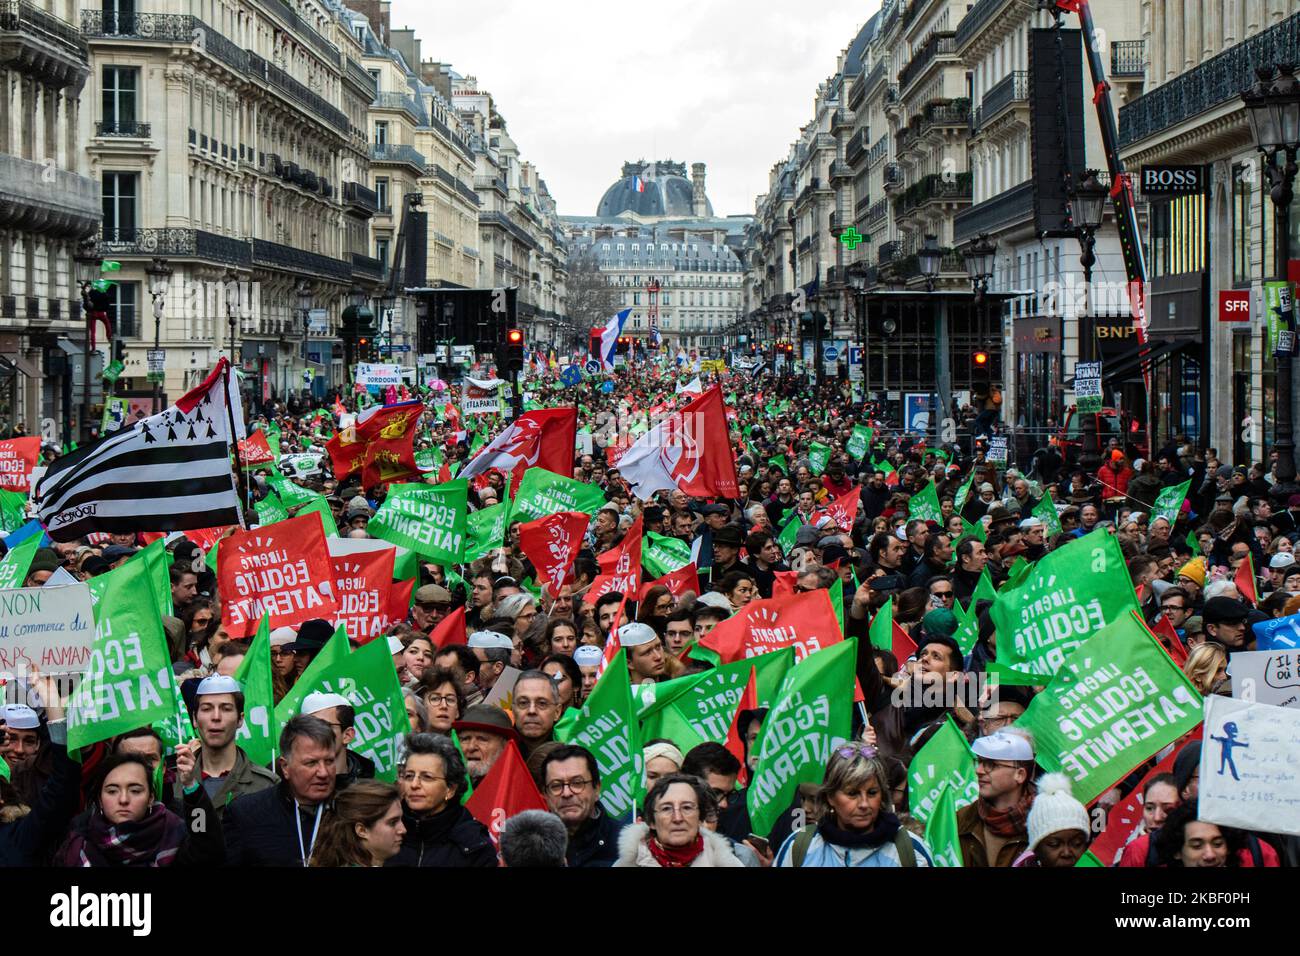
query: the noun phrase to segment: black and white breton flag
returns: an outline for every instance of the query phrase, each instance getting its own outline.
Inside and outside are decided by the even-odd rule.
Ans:
[[[227,402],[227,394],[239,396],[228,361],[223,358],[204,382],[161,413],[140,420],[56,460],[38,483],[33,495],[40,519],[53,541],[67,542],[94,532],[115,533],[191,530],[243,523],[231,464],[233,422],[235,440],[246,436],[239,401]]]

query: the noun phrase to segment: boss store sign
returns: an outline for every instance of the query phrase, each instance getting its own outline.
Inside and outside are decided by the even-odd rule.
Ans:
[[[1208,177],[1208,168],[1201,165],[1144,165],[1141,170],[1140,191],[1147,198],[1164,198],[1187,195],[1195,195],[1204,193]]]

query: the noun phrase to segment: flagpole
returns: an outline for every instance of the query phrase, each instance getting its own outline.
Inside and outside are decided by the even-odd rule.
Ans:
[[[230,388],[235,379],[233,368],[227,359],[224,377],[223,388],[227,415],[229,434],[229,440],[228,444],[232,447],[237,469],[240,475],[244,480],[244,495],[245,501],[244,508],[240,510],[240,525],[242,530],[247,530],[248,526],[246,517],[248,509],[251,508],[250,491],[241,456],[231,401]]]

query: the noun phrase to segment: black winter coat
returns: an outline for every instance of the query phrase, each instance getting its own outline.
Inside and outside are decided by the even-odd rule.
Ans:
[[[459,803],[454,804],[433,816],[418,818],[404,807],[403,818],[406,830],[401,850],[385,864],[391,867],[496,867],[498,863],[497,855],[488,830]]]
[[[0,867],[27,867],[39,864],[43,851],[58,844],[78,806],[81,765],[69,759],[65,746],[51,745],[53,772],[45,782],[25,815],[17,816],[21,809],[17,806],[0,808]]]
[[[303,853],[307,852],[309,858],[313,831],[316,827],[316,810],[297,809],[287,786],[284,782],[276,786],[237,798],[225,808],[222,824],[225,839],[227,864],[234,866],[303,866]],[[294,819],[295,812],[301,816],[302,846],[299,842],[299,829]],[[331,812],[329,805],[320,816],[322,829]]]
[[[584,822],[577,832],[570,836],[566,856],[568,867],[611,867],[618,857],[618,839],[624,825],[598,805],[595,810],[595,816]]]

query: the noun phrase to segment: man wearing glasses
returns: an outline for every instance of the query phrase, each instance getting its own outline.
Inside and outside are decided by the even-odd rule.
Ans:
[[[623,825],[604,811],[599,802],[601,791],[599,772],[595,757],[584,747],[573,745],[563,745],[549,752],[543,760],[540,770],[545,795],[551,810],[565,824],[569,837],[566,859],[568,867],[611,867],[618,856],[618,841]]]
[[[931,608],[952,610],[955,600],[952,579],[945,575],[932,578],[929,583],[928,588]]]
[[[1032,742],[1028,735],[1012,727],[1005,727],[973,741],[979,797],[974,803],[959,810],[956,819],[963,861],[967,868],[1008,867],[1028,848],[1027,819],[1034,795],[1032,784],[1035,761]]]
[[[428,584],[418,588],[414,596],[414,603],[411,609],[411,619],[414,626],[420,631],[428,633],[445,619],[451,608],[452,596],[445,587],[435,584]]]
[[[1193,611],[1189,594],[1181,588],[1175,586],[1165,590],[1161,598],[1160,608],[1162,617],[1167,620],[1174,629],[1179,639],[1186,643],[1186,633],[1185,626]]]

